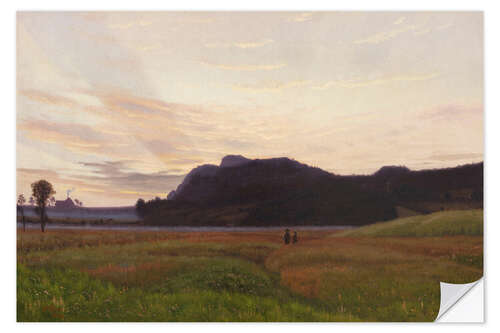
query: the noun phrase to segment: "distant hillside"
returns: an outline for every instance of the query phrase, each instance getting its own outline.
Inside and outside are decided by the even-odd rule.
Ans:
[[[440,210],[478,208],[483,208],[483,162],[449,168],[412,171],[404,167],[384,167],[370,176],[346,176],[350,180],[366,189],[386,194],[394,204],[422,213],[429,213]]]
[[[175,191],[170,192],[167,200],[156,200],[148,202],[142,209],[145,222],[151,224],[186,225],[360,225],[397,218],[399,212],[425,213],[447,209],[482,208],[483,168],[482,163],[446,169],[412,171],[404,167],[384,167],[370,176],[340,176],[285,158],[257,159],[253,160],[234,155],[224,157],[220,165],[204,165],[193,169]]]
[[[403,237],[410,236],[415,237],[457,235],[472,235],[474,236],[483,235],[483,210],[469,210],[465,211],[451,211],[441,212],[398,219],[392,221],[373,224],[359,228],[345,231],[334,235],[333,237],[348,237],[371,236],[375,237],[396,236]]]

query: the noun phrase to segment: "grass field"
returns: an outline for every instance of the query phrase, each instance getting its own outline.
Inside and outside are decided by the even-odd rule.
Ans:
[[[477,210],[468,210],[444,211],[431,214],[414,216],[402,218],[387,222],[376,223],[365,227],[346,231],[335,235],[339,237],[352,236],[409,236],[418,237],[441,236],[466,235],[473,236],[483,236],[483,210],[475,209]]]
[[[17,233],[17,321],[433,321],[439,311],[439,282],[466,283],[480,279],[483,271],[482,211],[463,211],[411,217],[343,232],[299,231],[299,243],[286,246],[281,243],[281,232],[159,232],[50,230],[44,234],[36,230]]]

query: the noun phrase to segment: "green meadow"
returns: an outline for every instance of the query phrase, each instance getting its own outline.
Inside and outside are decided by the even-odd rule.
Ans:
[[[298,244],[282,245],[282,233],[274,231],[246,232],[166,232],[51,230],[45,233],[35,230],[17,231],[17,321],[23,321],[307,321],[434,321],[439,309],[439,282],[466,283],[479,279],[483,273],[482,210],[444,212],[406,218],[345,231],[300,231]]]
[[[338,237],[352,236],[356,237],[361,236],[409,236],[418,237],[441,236],[467,235],[470,236],[483,236],[483,210],[476,210],[468,210],[446,211],[423,215],[419,215],[397,219],[392,221],[377,223],[357,229],[345,231],[336,235]]]

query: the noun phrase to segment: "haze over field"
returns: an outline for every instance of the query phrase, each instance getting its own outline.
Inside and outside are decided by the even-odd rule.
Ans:
[[[405,165],[414,170],[454,166],[483,160],[483,18],[481,13],[337,12],[261,12],[257,13],[211,12],[79,13],[23,12],[17,16],[17,192],[29,196],[31,183],[43,177],[55,186],[57,199],[64,199],[68,188],[88,206],[133,205],[138,198],[164,197],[177,186],[192,168],[205,163],[218,164],[222,157],[232,153],[254,158],[285,156],[339,174],[368,174],[385,165]]]

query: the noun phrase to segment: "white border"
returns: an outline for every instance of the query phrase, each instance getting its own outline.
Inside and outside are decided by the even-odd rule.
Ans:
[[[500,86],[499,73],[500,49],[498,41],[498,32],[500,32],[500,19],[498,1],[466,1],[454,0],[450,1],[422,0],[414,1],[388,0],[366,1],[354,0],[334,2],[312,0],[304,1],[287,1],[277,2],[257,0],[236,2],[215,0],[205,1],[180,1],[172,3],[147,0],[136,1],[122,0],[116,2],[91,0],[77,2],[73,1],[52,0],[38,1],[21,0],[2,4],[1,16],[2,66],[2,108],[1,113],[2,177],[1,206],[2,218],[0,222],[5,227],[0,229],[2,237],[2,272],[1,276],[2,297],[0,310],[2,321],[2,326],[5,330],[65,332],[88,332],[89,329],[98,330],[118,329],[122,332],[134,332],[138,329],[164,331],[169,329],[190,331],[245,332],[284,330],[291,332],[302,332],[310,326],[316,333],[342,329],[342,332],[366,328],[372,332],[402,331],[401,329],[412,331],[452,329],[457,332],[469,332],[478,328],[498,328],[500,320],[498,314],[499,267],[497,254],[500,221],[497,207],[500,163],[497,155],[499,138],[498,121],[500,109],[498,99]],[[378,10],[421,10],[425,11],[440,10],[478,10],[485,11],[485,131],[486,135],[485,164],[485,260],[486,304],[485,325],[433,324],[404,325],[400,324],[247,324],[38,324],[16,324],[15,319],[15,224],[8,221],[13,221],[15,217],[14,205],[15,191],[15,10]]]

